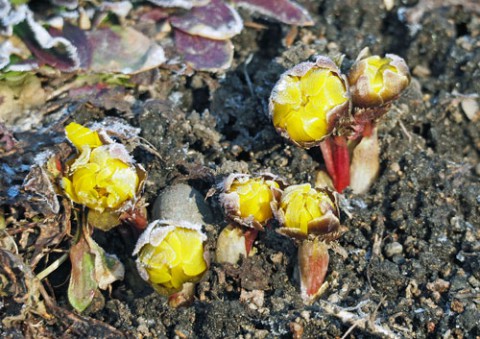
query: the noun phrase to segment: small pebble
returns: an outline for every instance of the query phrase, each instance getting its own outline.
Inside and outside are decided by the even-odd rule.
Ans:
[[[152,216],[153,220],[159,219],[176,220],[182,220],[197,224],[207,224],[212,222],[213,218],[212,213],[209,206],[205,203],[203,195],[196,189],[184,183],[179,183],[168,187],[160,193],[153,206],[152,211]]]
[[[402,254],[403,250],[403,246],[399,243],[397,242],[393,242],[388,244],[385,246],[385,255],[389,258],[393,257],[393,256]]]

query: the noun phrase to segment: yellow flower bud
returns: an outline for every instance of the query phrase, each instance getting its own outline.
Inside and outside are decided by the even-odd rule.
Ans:
[[[283,74],[272,91],[269,108],[273,123],[277,130],[296,144],[303,147],[311,147],[317,145],[332,132],[336,121],[349,113],[350,103],[347,81],[333,61],[326,57],[319,56],[315,62],[305,62],[298,65]]]
[[[384,105],[389,103],[400,95],[410,83],[410,74],[409,69],[403,58],[393,54],[388,54],[383,58],[377,55],[371,56],[367,48],[360,53],[356,61],[353,65],[348,75],[353,104],[359,107],[375,107]]]
[[[62,178],[62,185],[67,196],[74,202],[88,207],[102,213],[105,209],[114,210],[118,209],[126,202],[133,199],[136,195],[140,179],[132,159],[123,145],[119,144],[102,145],[97,133],[77,124],[73,123],[66,128],[68,138],[81,152],[70,166],[67,175]]]
[[[174,222],[162,220],[156,220],[150,224],[140,237],[136,245],[133,255],[138,255],[137,262],[137,268],[143,279],[147,281],[161,294],[166,295],[170,295],[181,290],[184,284],[198,282],[206,271],[209,266],[205,258],[204,242],[206,241],[206,236],[201,230],[201,225],[193,224],[186,222]]]
[[[283,192],[279,209],[278,218],[283,227],[278,230],[281,233],[295,238],[304,239],[308,237],[319,237],[330,240],[336,238],[339,225],[338,212],[335,200],[329,190],[312,188],[310,184],[288,186]]]
[[[251,177],[245,174],[231,174],[224,180],[222,189],[225,192],[220,195],[220,200],[225,210],[227,217],[238,224],[262,230],[265,223],[272,218],[277,205],[277,199],[280,195],[280,187],[272,175],[265,175],[258,177]]]

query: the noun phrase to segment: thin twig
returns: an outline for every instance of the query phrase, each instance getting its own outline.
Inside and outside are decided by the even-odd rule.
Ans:
[[[50,274],[55,271],[58,267],[65,262],[69,255],[69,253],[64,253],[62,256],[57,259],[51,264],[37,275],[37,277],[40,281],[44,279]]]

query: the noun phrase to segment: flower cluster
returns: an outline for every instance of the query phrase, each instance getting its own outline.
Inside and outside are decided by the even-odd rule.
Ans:
[[[217,243],[216,257],[218,262],[237,263],[242,255],[248,255],[252,244],[258,230],[263,230],[270,220],[275,219],[280,226],[278,232],[295,240],[299,247],[298,258],[302,296],[306,303],[311,303],[321,294],[325,287],[324,282],[328,266],[328,243],[335,240],[339,237],[339,213],[335,196],[329,189],[312,188],[310,184],[293,185],[288,186],[278,178],[271,175],[265,175],[254,177],[244,174],[230,174],[222,184],[222,192],[220,196],[220,201],[224,209],[226,216],[232,223],[223,229],[219,236]],[[252,229],[255,233],[252,240]],[[241,227],[247,230],[243,233]]]
[[[410,82],[409,68],[401,57],[389,53],[384,57],[369,54],[368,48],[360,54],[346,76],[342,74],[337,65],[330,59],[321,55],[313,62],[304,62],[285,72],[280,78],[273,89],[270,98],[269,109],[274,126],[281,134],[299,146],[307,148],[319,145],[323,154],[327,170],[337,191],[342,192],[350,183],[350,162],[349,141],[351,141],[352,148],[363,139],[376,138],[375,127],[377,120],[387,112],[392,102],[406,89]],[[366,189],[361,185],[362,189],[356,189],[358,193]],[[377,149],[373,147],[371,153]],[[375,158],[374,154],[369,158]],[[357,186],[353,185],[354,191]],[[378,161],[378,154],[375,161]]]

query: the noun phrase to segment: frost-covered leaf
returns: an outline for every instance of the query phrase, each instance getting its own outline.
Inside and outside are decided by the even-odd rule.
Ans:
[[[207,5],[196,7],[183,15],[172,17],[170,21],[172,26],[187,33],[200,36],[211,39],[225,40],[239,34],[243,28],[243,22],[236,10],[229,5],[220,0],[212,0]]]
[[[288,0],[278,0],[274,1],[270,0],[233,0],[233,2],[239,6],[266,16],[287,24],[299,26],[310,26],[314,24],[313,20],[306,9],[295,3]]]
[[[175,42],[177,50],[183,55],[185,62],[193,68],[197,70],[209,71],[214,72],[226,69],[230,67],[233,57],[233,45],[230,40],[214,40],[188,34],[179,30],[175,30]]]
[[[147,0],[150,2],[156,5],[163,7],[178,7],[180,8],[191,9],[192,7],[204,5],[210,1],[208,0]]]
[[[78,69],[82,64],[80,57],[82,56],[85,58],[88,50],[85,35],[81,30],[70,25],[66,25],[63,32],[64,36],[60,36],[62,33],[56,30],[52,30],[52,34],[34,20],[32,12],[28,11],[24,21],[15,26],[15,32],[24,42],[41,63],[48,64],[53,66],[63,71],[72,71]],[[84,51],[79,52],[75,45],[84,47]],[[85,59],[83,65],[88,61]]]
[[[165,61],[163,49],[143,34],[130,27],[113,26],[86,32],[75,26],[65,23],[61,31],[52,27],[48,31],[33,19],[32,13],[28,11],[24,21],[15,26],[15,32],[25,43],[41,64],[48,64],[62,71],[74,71],[79,69],[101,73],[117,73],[131,74],[141,72],[158,66]]]
[[[130,27],[113,26],[108,28],[99,29],[94,31],[88,32],[88,38],[93,51],[92,60],[90,67],[91,71],[104,73],[111,72],[117,72],[127,74],[139,73],[158,66],[165,61],[165,57],[163,49],[143,34]]]

